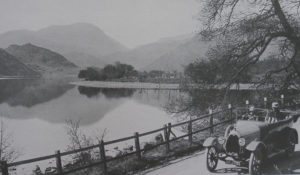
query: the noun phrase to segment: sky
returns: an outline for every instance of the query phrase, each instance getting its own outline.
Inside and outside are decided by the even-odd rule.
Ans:
[[[120,42],[130,48],[140,45],[153,42],[161,38],[176,36],[198,32],[200,23],[197,19],[197,15],[201,9],[199,3],[194,0],[0,0],[0,33],[12,30],[24,29],[37,30],[52,25],[61,25],[82,22],[92,23],[100,28],[107,34]]]

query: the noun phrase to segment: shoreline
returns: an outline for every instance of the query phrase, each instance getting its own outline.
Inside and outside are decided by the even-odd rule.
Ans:
[[[114,82],[96,81],[77,81],[75,82],[71,82],[70,84],[72,85],[89,87],[100,88],[105,88],[124,89],[147,89],[174,90],[179,90],[180,88],[180,84],[176,84],[160,83],[153,83],[135,82]]]
[[[123,82],[105,81],[77,81],[73,82],[70,82],[71,85],[88,87],[97,88],[103,88],[122,89],[138,89],[167,90],[181,90],[182,86],[178,83],[170,84],[172,83],[158,83],[138,82]],[[233,85],[229,88],[232,90],[257,90],[253,84],[239,84],[239,88],[237,85]],[[194,87],[197,88],[197,86],[191,83],[190,87]],[[222,89],[219,87],[215,87],[217,88],[212,88],[215,89]]]

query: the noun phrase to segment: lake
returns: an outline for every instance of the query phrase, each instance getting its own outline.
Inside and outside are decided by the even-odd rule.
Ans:
[[[130,89],[106,89],[69,85],[70,79],[28,79],[24,80],[8,79],[2,79],[0,82],[0,114],[3,125],[13,144],[21,154],[17,160],[27,159],[52,154],[57,150],[66,151],[68,145],[70,145],[69,138],[66,131],[66,120],[80,121],[80,129],[88,136],[94,139],[97,144],[96,138],[100,138],[104,133],[104,140],[107,141],[133,135],[136,132],[143,132],[159,128],[169,122],[175,123],[183,117],[166,112],[165,106],[169,106],[170,102],[187,94],[174,90],[152,90]],[[200,115],[196,112],[199,108],[202,113],[207,113],[208,106],[218,104],[222,101],[218,96],[217,90],[210,91],[197,91],[189,95],[196,98],[192,98],[192,105],[195,109],[188,112],[193,115]],[[250,102],[257,101],[263,102],[261,99],[263,94],[251,91],[240,91],[242,92],[231,91],[226,103],[232,103],[238,105],[244,105],[244,102],[247,98]],[[17,167],[18,173],[25,174],[31,171],[36,164],[28,166],[21,166]],[[134,144],[132,140],[132,143],[126,143],[108,148],[113,155],[113,147],[117,146],[121,149]],[[55,166],[55,162],[51,161],[38,164],[43,168],[50,166]],[[153,136],[140,140],[143,142],[151,140],[155,137]],[[177,135],[182,131],[175,131]],[[175,104],[174,108],[181,107]]]
[[[169,122],[176,122],[176,118],[166,112],[164,107],[168,102],[170,98],[175,96],[180,93],[177,91],[170,91],[123,89],[105,89],[71,86],[68,80],[63,79],[59,80],[53,79],[46,80],[42,79],[18,80],[0,80],[0,115],[7,133],[13,141],[13,145],[21,152],[21,156],[16,160],[21,160],[51,154],[56,150],[65,151],[70,142],[66,133],[66,120],[71,119],[74,121],[80,120],[80,129],[87,135],[93,138],[101,137],[105,130],[104,140],[106,141],[132,135],[136,132],[143,132],[159,128]],[[125,147],[129,145],[117,145],[120,147]],[[23,167],[20,171],[25,171]]]

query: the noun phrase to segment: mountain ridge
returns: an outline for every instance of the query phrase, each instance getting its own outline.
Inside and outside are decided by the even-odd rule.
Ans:
[[[112,61],[119,61],[124,63],[133,65],[137,69],[141,71],[159,70],[171,72],[176,71],[182,72],[185,66],[194,61],[198,59],[202,59],[209,47],[214,42],[208,42],[201,40],[201,36],[194,34],[190,34],[186,35],[178,36],[173,37],[163,38],[155,42],[140,46],[126,52],[117,53],[107,56],[106,58]]]
[[[93,60],[93,63],[98,63],[97,67],[98,66],[103,66],[103,62],[105,62],[102,57],[116,52],[122,52],[128,50],[127,48],[117,41],[103,32],[100,28],[92,24],[86,23],[74,23],[76,24],[62,25],[54,25],[43,28],[39,30],[34,31],[28,30],[18,30],[10,31],[0,34],[0,47],[3,48],[9,47],[10,45],[15,44],[22,45],[27,43],[31,43],[38,46],[49,49],[53,51],[61,54],[79,66],[84,67],[91,65],[86,65],[86,60]],[[80,53],[83,58],[78,57],[73,59],[70,55],[74,55],[74,53]]]
[[[151,63],[142,68],[142,70],[147,70],[145,71],[154,70],[173,71],[180,71],[180,72],[184,71],[184,67],[190,63],[197,60],[198,59],[203,59],[208,49],[213,43],[214,42],[209,42],[201,40],[201,36],[195,35],[189,40],[181,44],[177,47],[171,50],[158,58]]]
[[[139,46],[135,48],[125,52],[121,52],[110,55],[106,57],[105,58],[114,62],[119,61],[124,63],[133,65],[136,69],[141,70],[143,70],[143,68],[167,53],[176,48],[180,45],[188,41],[192,36],[193,35],[187,35],[184,37],[173,37],[163,38],[155,42]]]

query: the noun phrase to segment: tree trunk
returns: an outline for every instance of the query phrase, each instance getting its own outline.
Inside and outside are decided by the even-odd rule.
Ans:
[[[293,61],[293,67],[299,78],[300,78],[300,45],[296,46],[295,45],[295,50],[296,54],[295,52],[295,57]]]

